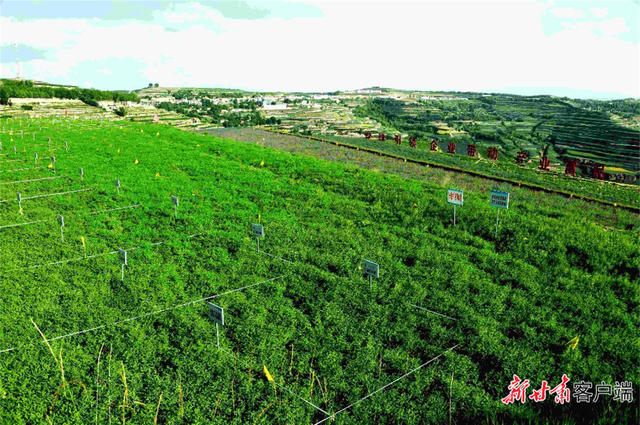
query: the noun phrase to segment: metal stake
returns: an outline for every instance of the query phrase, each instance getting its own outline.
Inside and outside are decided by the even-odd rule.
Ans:
[[[369,275],[370,286],[370,290],[372,290],[372,277],[373,276]]]
[[[121,267],[122,272],[121,276],[121,280],[123,283],[124,279],[124,264],[122,264]]]
[[[257,250],[259,253],[259,236],[257,239]]]
[[[218,324],[216,321],[216,327],[217,343],[217,348],[220,349],[219,340]]]
[[[455,227],[456,224],[456,206],[454,203],[454,218],[453,223]]]
[[[177,205],[174,204],[174,217],[176,221],[177,219]]]
[[[500,209],[498,207],[497,211],[497,215],[496,228],[496,234],[495,236],[497,240],[498,232],[499,217],[499,213]]]

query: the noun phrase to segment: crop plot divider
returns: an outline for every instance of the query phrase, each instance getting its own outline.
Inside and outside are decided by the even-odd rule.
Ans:
[[[442,353],[423,364],[382,387],[370,393],[364,397],[357,401],[333,414],[322,420],[313,425],[318,425],[330,419],[335,419],[335,416],[340,413],[349,409],[364,400],[389,387],[397,382],[414,373],[426,366],[445,354],[445,353],[454,349],[460,345],[456,343],[456,345],[446,350]]]
[[[43,341],[39,339],[37,343],[26,344],[21,346],[0,350],[0,354],[34,346],[40,343],[59,340],[87,333],[128,322],[173,310],[213,299],[225,295],[243,290],[252,287],[277,280],[285,277],[289,275],[282,275],[277,277],[267,280],[232,290],[219,294],[195,300],[189,302],[155,311],[101,325],[96,327],[78,331],[48,339]],[[93,257],[118,253],[118,251],[114,251],[107,254],[100,254]]]
[[[450,317],[434,311],[418,306],[414,304],[409,304],[412,306],[419,309],[424,310],[431,313],[444,317],[451,320],[457,321],[457,319],[453,318]]]

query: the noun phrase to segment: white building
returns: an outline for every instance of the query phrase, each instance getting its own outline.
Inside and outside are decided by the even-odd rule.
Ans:
[[[286,109],[287,105],[285,104],[277,104],[273,105],[265,103],[263,105],[263,109],[266,110],[282,110]]]

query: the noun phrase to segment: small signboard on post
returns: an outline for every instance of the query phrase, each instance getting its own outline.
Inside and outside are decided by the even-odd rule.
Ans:
[[[223,308],[214,304],[210,302],[207,302],[209,309],[209,316],[216,324],[217,345],[218,349],[220,348],[219,343],[219,337],[218,324],[224,326],[224,312]]]
[[[374,263],[368,260],[364,260],[364,264],[363,267],[364,271],[369,277],[370,285],[370,289],[372,289],[372,278],[375,277],[375,278],[379,278],[379,264],[375,263]]]
[[[174,216],[177,221],[177,208],[179,204],[179,200],[177,196],[171,195],[171,198],[174,205]]]
[[[259,253],[259,239],[260,237],[264,237],[264,228],[262,225],[258,224],[252,224],[252,231],[254,235],[257,239],[257,249]]]
[[[456,224],[456,206],[462,206],[463,204],[463,191],[451,189],[449,189],[447,195],[447,202],[454,205],[454,227]]]
[[[496,238],[497,238],[499,222],[499,213],[500,209],[508,209],[509,201],[509,193],[495,190],[491,190],[490,205],[499,209],[497,210],[496,233]]]

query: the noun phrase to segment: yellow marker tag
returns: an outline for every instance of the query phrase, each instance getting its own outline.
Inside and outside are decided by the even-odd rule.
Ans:
[[[614,207],[617,207],[617,203],[614,203]]]
[[[572,195],[571,193],[570,198],[573,198],[573,194]]]
[[[19,210],[19,212],[22,216],[23,212],[22,208],[20,205]]]
[[[159,136],[159,132],[155,135],[158,136]]]
[[[260,224],[261,216],[259,213],[258,218],[258,224]]]
[[[567,343],[572,349],[575,349],[577,346],[579,341],[579,337],[574,337],[572,340]]]
[[[123,126],[120,126],[120,129],[123,129]]]
[[[83,247],[87,248],[86,247],[85,242],[85,237],[83,236],[82,235],[81,240]]]
[[[138,164],[139,163],[138,159],[135,159],[135,164]]]
[[[13,142],[13,141],[12,137],[10,141]]]
[[[263,364],[263,372],[264,372],[266,376],[269,381],[274,382],[274,379],[267,369],[265,364],[264,366]]]
[[[197,143],[196,147],[200,147],[199,143],[198,145]]]
[[[260,166],[263,166],[264,164],[264,160],[262,160],[260,164]]]
[[[142,128],[141,130],[141,133],[144,132]]]
[[[54,168],[53,167],[53,164],[49,164],[48,167],[50,169]]]
[[[417,207],[417,204],[415,203],[414,202],[413,207]]]
[[[119,148],[117,151],[117,152],[119,155],[121,151],[120,150]]]
[[[155,175],[155,177],[160,177],[160,175],[158,171]]]

